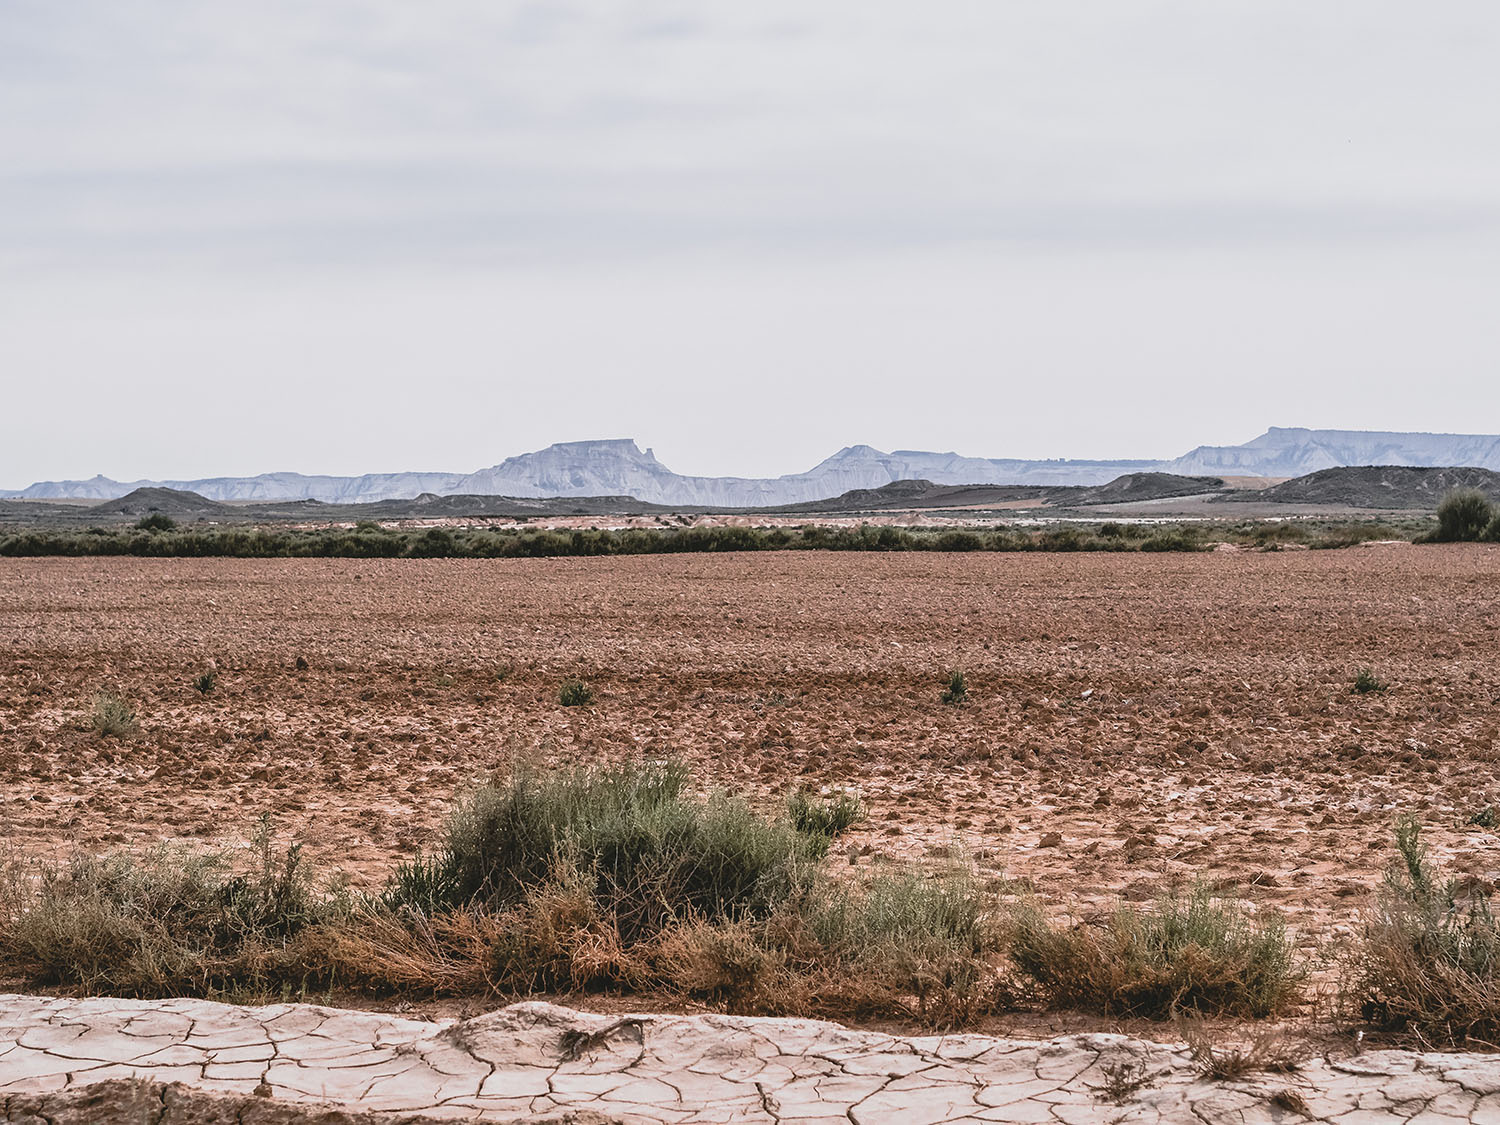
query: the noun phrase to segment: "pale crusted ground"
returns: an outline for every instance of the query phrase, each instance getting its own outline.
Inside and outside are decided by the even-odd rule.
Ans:
[[[302,1005],[239,1008],[199,1001],[71,1000],[0,996],[0,1112],[17,1121],[41,1107],[60,1119],[67,1102],[56,1095],[108,1080],[142,1078],[224,1096],[223,1117],[168,1115],[167,1108],[191,1103],[150,1086],[163,1111],[131,1122],[253,1121],[256,1097],[274,1104],[318,1104],[402,1115],[425,1112],[455,1120],[683,1125],[728,1122],[820,1125],[1158,1122],[1225,1123],[1323,1121],[1351,1125],[1500,1122],[1500,1060],[1492,1056],[1389,1051],[1300,1059],[1294,1069],[1211,1080],[1183,1050],[1117,1035],[1089,1034],[1031,1043],[972,1035],[897,1037],[814,1021],[701,1016],[601,1016],[530,1002],[467,1020],[430,1023]]]
[[[306,843],[311,858],[374,884],[395,858],[432,845],[456,790],[518,756],[573,762],[641,755],[685,757],[703,780],[775,802],[798,781],[858,787],[874,815],[850,837],[854,860],[933,855],[960,841],[993,877],[1029,881],[1055,910],[1087,914],[1197,876],[1238,886],[1251,901],[1287,912],[1309,953],[1353,924],[1390,852],[1390,821],[1403,809],[1421,816],[1440,857],[1490,887],[1500,873],[1497,834],[1466,821],[1500,796],[1499,548],[1474,545],[1206,555],[899,555],[802,553],[499,561],[0,560],[0,836],[37,855],[176,839],[243,840],[263,810]],[[102,739],[84,729],[92,694],[117,688],[138,707],[143,731],[131,740]],[[598,696],[592,709],[560,708],[556,688],[569,675],[589,680]],[[966,669],[973,699],[958,709],[937,702],[946,671]],[[1348,685],[1364,664],[1392,683],[1385,695],[1352,696]],[[201,699],[190,682],[212,660],[220,671],[217,691]]]

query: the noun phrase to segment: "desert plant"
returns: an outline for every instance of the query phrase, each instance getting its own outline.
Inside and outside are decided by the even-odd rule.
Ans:
[[[592,704],[594,697],[592,689],[584,682],[575,679],[571,679],[564,682],[559,689],[559,701],[562,706],[571,707],[588,706]]]
[[[425,908],[477,905],[501,908],[519,903],[530,890],[550,882],[576,880],[589,886],[599,906],[629,941],[661,928],[672,918],[696,914],[711,919],[763,914],[810,882],[812,863],[820,853],[820,841],[756,816],[744,803],[719,794],[698,800],[686,795],[687,771],[673,762],[536,773],[520,769],[508,779],[478,790],[462,803],[450,821],[444,848],[437,856],[401,866],[386,891],[387,903]]]
[[[1356,674],[1351,687],[1351,693],[1360,694],[1383,693],[1388,689],[1388,684],[1382,680],[1370,668],[1361,668]]]
[[[110,692],[100,692],[93,697],[90,728],[103,737],[123,737],[138,732],[139,725],[134,711],[122,697]]]
[[[941,700],[944,704],[953,705],[960,705],[967,702],[969,694],[965,672],[955,669],[950,673],[947,686],[941,696]]]
[[[1301,1068],[1302,1061],[1280,1028],[1252,1029],[1247,1041],[1228,1043],[1217,1040],[1212,1032],[1197,1018],[1185,1017],[1178,1020],[1178,1031],[1183,1039],[1196,1070],[1206,1078],[1216,1081],[1236,1081],[1255,1073],[1292,1073]]]
[[[197,676],[193,681],[193,685],[200,694],[206,696],[212,693],[216,686],[217,674],[215,670],[210,669]]]
[[[1037,983],[1045,1001],[1053,1007],[1082,1009],[1111,1015],[1165,1018],[1183,1012],[1261,1017],[1283,1009],[1294,995],[1299,974],[1280,920],[1254,922],[1238,903],[1218,898],[1200,884],[1187,895],[1165,893],[1145,912],[1123,904],[1106,923],[1060,928],[1050,925],[1036,906],[1020,907],[1015,918],[1010,954],[1018,969]]]
[[[970,1024],[1003,1003],[998,932],[990,899],[967,870],[956,866],[935,875],[908,870],[882,873],[865,883],[821,879],[764,920],[741,919],[712,926],[696,918],[673,926],[651,947],[647,960],[653,975],[689,996],[720,1002],[732,1010],[751,1014],[912,1018],[938,1027]]]
[[[1145,552],[1189,552],[1202,550],[1204,545],[1196,529],[1190,526],[1175,526],[1169,529],[1160,529],[1141,542],[1140,549]]]
[[[1481,539],[1496,516],[1493,505],[1482,491],[1472,488],[1461,488],[1449,492],[1441,500],[1437,509],[1438,527],[1432,538],[1441,542],[1467,542]]]
[[[330,901],[314,895],[296,844],[280,852],[273,845],[268,822],[263,822],[255,841],[256,868],[245,874],[236,873],[226,855],[160,847],[139,858],[79,856],[65,867],[42,865],[33,896],[0,924],[0,953],[33,984],[73,986],[120,995],[151,997],[260,985],[277,975],[277,962],[286,955],[288,941],[331,909]]]
[[[1350,967],[1351,989],[1364,1018],[1384,1028],[1410,1027],[1456,1042],[1475,1037],[1491,1043],[1500,1033],[1500,928],[1485,895],[1465,895],[1462,883],[1445,877],[1429,859],[1416,818],[1405,816],[1395,826],[1397,854],[1388,868],[1375,908],[1367,923]]]
[[[837,790],[825,799],[810,795],[805,789],[799,787],[790,793],[787,800],[787,814],[791,823],[798,831],[832,839],[840,835],[854,824],[867,818],[863,802],[855,795]]]
[[[972,1023],[1007,998],[992,896],[959,864],[935,875],[907,869],[837,880],[816,868],[828,838],[756,816],[742,803],[721,795],[692,797],[682,767],[659,763],[606,769],[525,772],[480,791],[459,806],[438,854],[402,865],[378,899],[314,886],[297,846],[278,848],[263,818],[246,863],[223,853],[159,847],[140,855],[80,856],[65,866],[43,865],[34,875],[0,863],[0,962],[30,983],[136,996],[222,995],[251,999],[333,986],[439,994],[611,988],[694,995],[734,1010],[769,1014],[915,1018],[935,1028]]]
[[[1117,1105],[1122,1104],[1142,1089],[1150,1086],[1155,1077],[1144,1059],[1134,1058],[1122,1058],[1102,1065],[1100,1072],[1104,1082],[1093,1088],[1101,1098]]]
[[[154,532],[175,530],[178,526],[175,520],[163,513],[153,513],[139,519],[134,526],[137,530],[141,530]]]

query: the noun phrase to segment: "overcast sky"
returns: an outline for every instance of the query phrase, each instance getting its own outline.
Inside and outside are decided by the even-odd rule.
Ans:
[[[977,456],[1173,456],[1198,443],[1240,443],[1272,424],[1500,433],[1500,7],[1491,0],[929,0],[545,0],[318,0],[0,0],[0,488],[56,477],[176,478],[269,471],[472,470],[554,441],[631,435],[679,472],[754,475],[800,471],[845,444],[958,451]]]

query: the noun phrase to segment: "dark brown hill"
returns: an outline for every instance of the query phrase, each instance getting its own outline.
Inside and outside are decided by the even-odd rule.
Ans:
[[[1477,488],[1500,503],[1500,473],[1481,468],[1459,467],[1359,466],[1325,469],[1263,489],[1227,493],[1217,499],[1223,502],[1251,502],[1265,504],[1309,504],[1366,509],[1433,510],[1447,492],[1457,488]]]
[[[1226,486],[1219,477],[1193,477],[1153,472],[1127,474],[1098,486],[942,485],[926,480],[902,480],[874,489],[853,490],[833,498],[769,510],[825,514],[898,509],[972,508],[1004,508],[1024,504],[1058,508],[1130,503],[1218,492]]]
[[[204,517],[224,514],[231,510],[227,505],[208,499],[194,492],[158,487],[143,487],[135,490],[122,497],[92,506],[89,510],[93,514],[113,516],[142,516],[159,513],[174,517]]]

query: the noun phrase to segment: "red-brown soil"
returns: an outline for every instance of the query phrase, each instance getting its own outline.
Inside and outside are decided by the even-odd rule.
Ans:
[[[1284,910],[1306,948],[1324,950],[1356,920],[1390,854],[1391,822],[1403,810],[1419,815],[1441,860],[1490,884],[1500,877],[1500,835],[1466,822],[1500,795],[1500,548],[1381,546],[1322,552],[1175,554],[763,554],[497,561],[0,560],[0,837],[35,855],[181,839],[242,842],[265,811],[319,863],[376,884],[395,858],[433,845],[455,792],[518,757],[563,762],[674,755],[693,763],[701,780],[776,802],[796,782],[858,787],[873,816],[836,848],[836,862],[934,856],[960,842],[991,876],[1030,881],[1050,905],[1082,916],[1196,877],[1237,884],[1250,901]],[[105,739],[85,729],[92,695],[116,689],[138,708],[140,734]],[[569,676],[594,685],[593,708],[561,708],[556,689]],[[965,669],[973,697],[961,708],[938,702],[948,669]],[[1351,695],[1352,676],[1366,665],[1391,684],[1386,694]],[[213,661],[219,687],[204,699],[190,681]]]

